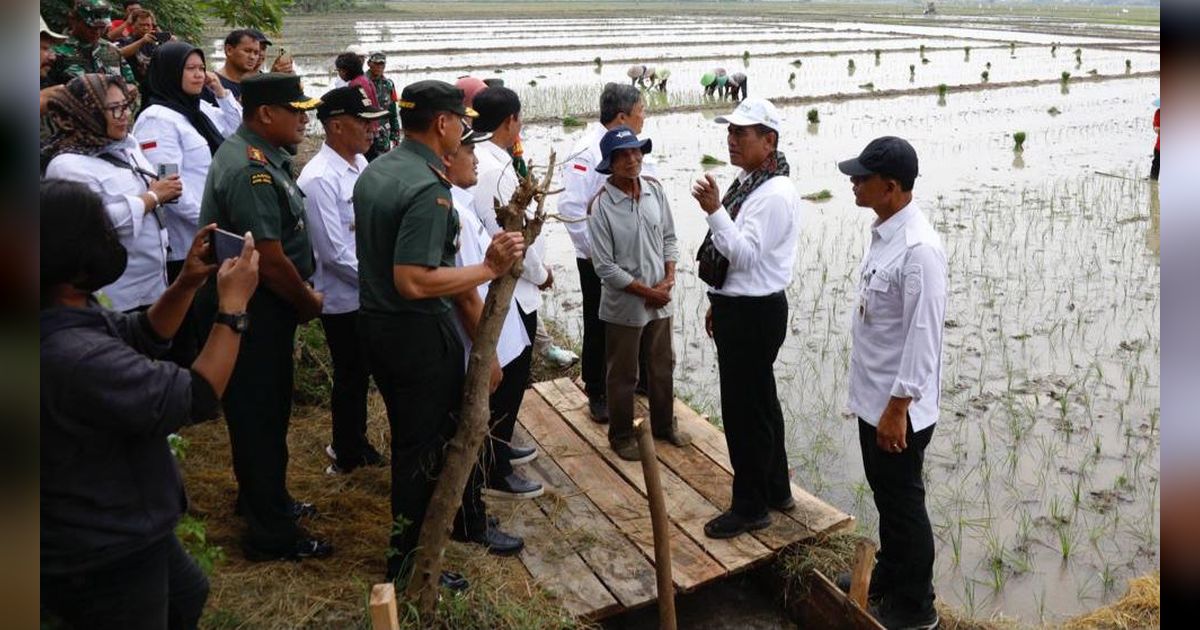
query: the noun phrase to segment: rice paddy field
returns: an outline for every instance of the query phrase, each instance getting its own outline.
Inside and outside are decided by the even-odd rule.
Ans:
[[[788,449],[796,482],[860,519],[863,534],[874,535],[877,516],[861,468],[855,420],[845,412],[854,273],[868,240],[872,212],[854,206],[849,183],[834,167],[877,135],[899,135],[911,140],[922,160],[914,195],[946,242],[950,281],[944,349],[942,415],[927,453],[928,506],[937,537],[936,585],[939,598],[974,618],[1009,617],[1026,624],[1054,623],[1115,600],[1129,580],[1159,566],[1159,217],[1157,184],[1146,180],[1154,138],[1151,103],[1159,94],[1158,24],[1108,8],[1105,13],[990,14],[979,10],[924,18],[910,6],[757,15],[741,3],[738,8],[675,16],[634,9],[582,12],[535,10],[490,20],[456,9],[447,20],[402,10],[289,19],[280,42],[292,52],[311,94],[330,84],[335,53],[356,42],[389,52],[388,73],[399,87],[418,78],[500,77],[524,99],[526,153],[538,165],[555,149],[561,162],[583,130],[559,124],[563,116],[594,117],[603,82],[623,80],[634,62],[672,70],[666,93],[647,93],[650,112],[643,134],[654,140],[653,168],[668,190],[683,253],[675,293],[676,392],[720,423],[715,347],[702,331],[706,297],[691,258],[707,230],[702,213],[688,193],[691,181],[708,171],[725,187],[737,173],[733,166],[702,167],[703,154],[726,159],[724,128],[711,120],[733,104],[704,99],[698,77],[715,66],[749,76],[749,93],[782,103],[787,126],[780,140],[799,192],[828,198],[808,203],[790,299],[790,331],[775,369],[789,430]],[[543,231],[557,283],[541,312],[579,340],[582,326],[573,248],[561,223]],[[1025,134],[1024,151],[1014,151],[1015,132]]]

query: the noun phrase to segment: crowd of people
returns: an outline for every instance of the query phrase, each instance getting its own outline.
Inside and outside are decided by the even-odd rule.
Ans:
[[[543,293],[555,286],[542,238],[532,243],[499,225],[496,214],[525,174],[521,97],[497,80],[417,81],[395,93],[383,52],[349,49],[335,60],[341,83],[318,98],[305,92],[285,53],[262,72],[271,42],[257,30],[236,29],[224,40],[225,63],[214,72],[199,47],[159,35],[153,17],[131,2],[120,25],[105,0],[77,0],[66,37],[41,24],[44,176],[41,193],[42,601],[44,613],[71,627],[196,627],[208,585],[172,532],[187,503],[166,437],[185,425],[223,416],[228,428],[245,558],[256,561],[319,559],[334,554],[334,545],[303,527],[319,508],[293,496],[286,487],[296,328],[319,318],[333,362],[328,475],[347,475],[362,467],[391,467],[388,579],[406,579],[447,444],[457,427],[467,362],[490,282],[524,261],[491,366],[491,432],[465,490],[451,537],[498,555],[518,554],[525,544],[488,515],[483,496],[529,500],[545,490],[519,469],[539,453],[513,436],[536,353],[566,365],[580,358],[552,344],[539,315]],[[911,196],[919,165],[910,143],[885,136],[838,166],[850,179],[857,203],[878,215],[860,271],[849,373],[851,410],[858,418],[864,466],[880,512],[881,547],[871,586],[873,611],[888,628],[936,626],[932,585],[933,543],[924,503],[923,454],[938,417],[941,337],[946,295],[946,262],[940,239]],[[558,209],[574,246],[583,309],[582,376],[592,419],[608,425],[609,445],[620,459],[639,459],[633,431],[635,391],[648,395],[652,435],[677,449],[693,439],[674,419],[672,320],[676,269],[681,257],[671,196],[655,176],[640,79],[665,82],[666,76],[643,68],[631,83],[608,83],[599,98],[600,114],[567,157]],[[769,100],[746,97],[744,75],[710,83],[739,89],[737,109],[715,121],[725,127],[730,162],[742,170],[724,191],[709,174],[694,182],[690,204],[710,229],[694,260],[711,304],[703,326],[716,345],[724,428],[734,473],[731,505],[703,528],[710,538],[730,538],[770,526],[770,511],[794,510],[774,363],[785,338],[802,210],[779,139],[790,129]],[[372,445],[367,432],[367,394],[372,379],[386,407],[391,443]],[[322,146],[297,175],[293,164],[312,111],[324,130]],[[440,583],[450,589],[468,588],[466,577],[446,571]]]

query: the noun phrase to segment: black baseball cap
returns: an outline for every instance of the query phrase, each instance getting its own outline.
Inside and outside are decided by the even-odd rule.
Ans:
[[[856,158],[849,159],[838,163],[838,169],[844,174],[851,176],[864,176],[877,174],[893,177],[903,182],[911,182],[919,175],[918,156],[910,143],[900,137],[886,136],[871,141]]]
[[[400,109],[423,111],[448,111],[460,115],[474,117],[478,115],[474,110],[465,106],[463,102],[464,94],[462,90],[448,83],[437,80],[420,80],[404,87],[397,104]]]
[[[369,120],[377,119],[386,115],[387,111],[372,105],[369,97],[362,88],[346,86],[327,91],[321,98],[320,104],[317,108],[317,118],[322,121],[337,115],[350,115]]]
[[[260,73],[243,79],[241,87],[243,109],[251,109],[263,105],[282,105],[297,110],[312,110],[322,103],[320,99],[306,96],[301,88],[299,75],[279,73]]]
[[[268,46],[274,45],[272,42],[262,30],[256,29],[250,28],[252,29],[247,29],[255,39],[257,39],[261,44],[265,44]]]

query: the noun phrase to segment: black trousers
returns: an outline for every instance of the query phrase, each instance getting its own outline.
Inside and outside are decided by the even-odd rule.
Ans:
[[[237,360],[223,399],[223,404],[231,445],[234,472],[238,483],[238,507],[247,527],[244,544],[262,552],[274,553],[291,551],[299,534],[292,512],[292,498],[286,487],[286,471],[289,458],[287,439],[292,404],[294,339],[298,322],[293,306],[268,290],[259,288],[248,304],[249,328],[243,335]],[[209,292],[198,307],[203,330],[210,331],[216,310],[215,293]]]
[[[321,319],[333,366],[333,382],[331,396],[332,434],[332,447],[337,455],[338,465],[346,471],[362,464],[364,451],[370,447],[366,433],[369,374],[357,332],[358,311],[346,313],[322,315]]]
[[[589,397],[605,398],[607,385],[606,364],[607,360],[606,339],[606,323],[600,320],[599,311],[601,296],[601,282],[590,259],[576,258],[579,271],[583,313],[583,348],[581,360],[581,377],[585,386],[585,391]],[[644,384],[648,382],[646,363],[644,359],[639,358],[639,368],[638,389],[644,389]]]
[[[503,367],[503,379],[489,401],[491,413],[489,438],[481,454],[481,465],[486,481],[503,478],[513,473],[513,468],[510,462],[510,448],[519,412],[530,378],[533,351],[531,342],[520,355]],[[537,310],[527,314],[519,310],[522,323],[531,341],[536,334],[538,315]],[[514,304],[513,308],[520,308]]]
[[[189,308],[176,334],[172,339],[170,348],[164,358],[184,368],[190,368],[198,354],[200,339],[206,337],[206,333],[202,334],[199,328],[197,317],[193,308]],[[168,283],[173,283],[183,268],[184,261],[168,261],[166,265]]]
[[[910,421],[907,428],[906,449],[898,454],[880,450],[876,443],[876,428],[859,418],[860,447],[867,481],[872,491],[879,516],[880,547],[877,553],[871,583],[871,590],[896,599],[903,608],[926,610],[933,605],[934,537],[925,504],[925,490],[922,477],[924,453],[933,433],[934,425],[914,433]]]
[[[209,592],[208,579],[186,553],[173,533],[149,547],[105,566],[65,576],[41,576],[43,622],[51,622],[50,627],[78,628],[92,630],[180,630],[196,628]]]
[[[1150,173],[1150,179],[1157,181],[1159,179],[1160,165],[1160,151],[1155,148],[1153,155]]]
[[[720,381],[722,420],[734,474],[731,509],[741,517],[752,519],[765,515],[769,504],[783,501],[791,495],[785,443],[784,421],[777,393],[773,365],[786,333],[788,303],[782,291],[765,297],[731,297],[709,294],[713,318],[713,336],[716,344]]]
[[[446,445],[457,429],[464,381],[464,350],[450,319],[453,314],[374,314],[359,312],[359,333],[370,370],[386,406],[391,432],[391,538],[386,577],[391,580],[408,574],[419,539],[420,530],[444,460]],[[486,513],[481,495],[482,476],[476,466],[464,492],[462,509],[456,517],[455,529],[478,533],[486,528]]]

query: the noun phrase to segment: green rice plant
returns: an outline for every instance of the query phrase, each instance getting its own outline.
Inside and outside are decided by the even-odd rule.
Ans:
[[[1056,52],[1058,47],[1058,43],[1052,43],[1050,49],[1050,50],[1052,57],[1056,56]]]
[[[791,87],[794,87],[794,85],[796,78],[796,74],[795,72],[791,72],[788,78],[788,82]]]
[[[708,154],[704,154],[701,159],[701,164],[707,166],[713,166],[726,165],[727,162]]]
[[[602,61],[601,57],[597,56],[593,59],[593,61],[594,65],[598,67],[602,66]]]
[[[985,63],[985,69],[990,70],[990,69],[992,66],[991,62],[989,61]]]
[[[1131,72],[1132,68],[1132,63],[1130,59],[1125,59],[1125,70],[1127,74]]]
[[[982,82],[988,82],[990,74],[989,71],[986,70],[981,73],[981,78]]]
[[[527,84],[531,87],[536,87],[538,84],[536,80],[530,80]]]
[[[1061,82],[1063,83],[1067,83],[1071,77],[1071,73],[1068,71],[1062,71],[1061,76]]]
[[[924,57],[925,55],[926,50],[926,46],[922,43],[919,47],[919,53],[920,57]]]
[[[939,96],[944,99],[948,91],[948,86],[943,83],[937,86],[937,92]]]
[[[803,196],[802,199],[810,201],[827,201],[833,197],[832,193],[828,189],[824,189],[817,192],[811,193]]]
[[[849,59],[847,66],[848,74],[852,76],[856,70],[856,65],[853,59]]]
[[[859,85],[859,88],[869,91],[874,91],[875,87],[872,81],[867,83]]]
[[[1076,535],[1073,529],[1065,525],[1061,525],[1056,528],[1057,536],[1061,558],[1065,563],[1075,551]]]
[[[744,50],[742,57],[744,59],[749,59],[750,57],[750,53],[748,50]]]
[[[796,59],[791,62],[791,65],[795,67],[799,67],[803,65],[803,61],[800,59]]]
[[[1015,54],[1015,51],[1016,45],[1015,41],[1010,41],[1010,54]]]
[[[1018,131],[1013,133],[1012,137],[1014,144],[1014,151],[1019,152],[1023,151],[1023,146],[1026,139],[1026,133],[1023,131]],[[986,82],[986,76],[984,78]]]
[[[915,74],[915,65],[910,63],[909,67],[910,73],[910,77]]]
[[[1061,114],[1061,110],[1055,106],[1051,106],[1047,111],[1050,115],[1055,116]]]
[[[964,49],[964,61],[969,61],[970,59],[971,46],[965,46]]]
[[[572,127],[581,127],[586,125],[581,121],[573,116],[568,115],[562,118],[562,125],[569,128]]]
[[[1082,55],[1082,51],[1079,47],[1074,50],[1074,55],[1077,62],[1082,60],[1081,59]]]
[[[815,107],[807,111],[807,119],[808,123],[812,124],[816,124],[820,123],[818,110]]]

